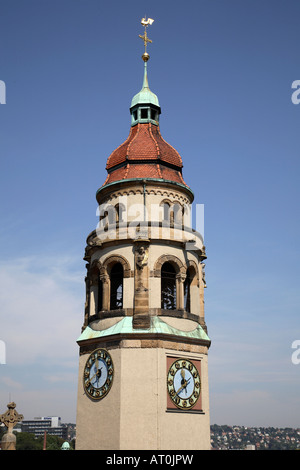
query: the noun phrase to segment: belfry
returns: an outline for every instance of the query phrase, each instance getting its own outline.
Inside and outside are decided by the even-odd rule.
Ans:
[[[97,228],[88,235],[84,259],[87,263],[85,313],[81,334],[77,341],[79,348],[79,372],[76,429],[76,450],[169,450],[183,449],[210,450],[210,428],[207,354],[210,344],[204,314],[204,288],[206,287],[204,273],[205,248],[202,236],[191,227],[193,194],[182,175],[183,164],[179,153],[162,138],[159,125],[161,110],[158,98],[149,88],[147,67],[149,62],[147,27],[153,23],[152,19],[143,18],[145,51],[143,55],[144,73],[142,88],[133,98],[130,106],[131,124],[128,138],[111,153],[106,163],[107,177],[96,193],[99,221]]]

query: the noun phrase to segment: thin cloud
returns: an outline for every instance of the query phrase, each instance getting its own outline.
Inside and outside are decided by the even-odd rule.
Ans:
[[[28,419],[41,415],[61,415],[64,421],[75,422],[78,361],[78,347],[76,340],[80,334],[81,325],[83,320],[84,296],[83,274],[74,267],[73,257],[61,257],[57,254],[52,257],[31,257],[15,259],[0,263],[0,309],[1,320],[0,339],[4,341],[6,346],[6,364],[1,366],[1,373],[5,371],[5,376],[1,377],[0,400],[3,408],[10,398],[16,401],[18,410]]]
[[[6,343],[7,359],[7,364],[24,363],[28,364],[40,357],[54,360],[60,357],[63,348],[65,361],[73,356],[76,345],[76,340],[79,335],[83,308],[83,289],[78,286],[79,273],[74,274],[74,269],[69,260],[56,262],[55,257],[51,259],[31,258],[14,259],[0,265],[0,283],[1,287],[0,294],[1,322],[0,338]]]

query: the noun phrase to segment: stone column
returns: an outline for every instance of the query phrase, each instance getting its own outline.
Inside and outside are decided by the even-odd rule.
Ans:
[[[109,277],[106,271],[100,274],[100,279],[102,282],[102,310],[106,311],[110,309],[110,282]]]
[[[134,300],[133,323],[133,328],[138,329],[148,329],[150,326],[149,299],[149,269],[148,265],[149,247],[150,240],[135,240],[134,243],[135,263],[134,278],[135,279],[134,286]]]
[[[179,272],[176,276],[176,309],[179,310],[183,310],[184,308],[184,282],[186,278],[186,274]]]

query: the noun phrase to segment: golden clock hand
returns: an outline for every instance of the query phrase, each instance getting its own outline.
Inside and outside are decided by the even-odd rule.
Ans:
[[[186,384],[186,382],[184,382],[184,384],[177,390],[176,395],[178,395],[185,386]]]
[[[87,383],[91,383],[96,374],[94,374],[93,377],[89,377],[87,381]]]
[[[186,388],[186,387],[188,384],[190,380],[190,378],[186,381],[184,381],[184,384],[179,388],[175,394],[176,395],[178,395],[181,391],[182,389]]]
[[[91,377],[89,379],[90,382],[96,375],[99,379],[101,377],[101,373],[102,367],[99,369],[97,369],[96,373]]]
[[[97,371],[93,376],[89,378],[89,382],[90,381],[97,375]]]

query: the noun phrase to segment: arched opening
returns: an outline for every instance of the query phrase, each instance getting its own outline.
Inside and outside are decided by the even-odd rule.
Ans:
[[[174,219],[174,223],[180,225],[182,225],[183,221],[183,210],[182,206],[178,203],[175,203],[173,207]]]
[[[110,272],[110,310],[115,310],[123,308],[123,267],[121,263],[115,263]]]
[[[170,206],[169,202],[163,201],[160,203],[160,207],[162,207],[162,221],[166,223],[166,222],[170,223]]]
[[[88,275],[88,279],[87,290],[89,298],[88,302],[89,306],[88,307],[89,317],[96,315],[102,308],[102,283],[100,280],[100,264],[98,260],[95,260],[90,267]]]
[[[120,223],[124,221],[124,216],[125,208],[123,204],[118,204],[115,206],[116,214],[116,221]]]
[[[99,206],[99,214],[100,212],[99,219],[99,228],[105,230],[103,231],[107,231],[109,226],[115,224],[117,220],[117,216],[115,208],[112,204],[104,204]]]
[[[169,204],[165,202],[163,205],[163,220],[165,221],[169,221],[170,219],[170,206]]]
[[[190,313],[191,311],[191,283],[192,279],[190,271],[190,269],[188,269],[186,274],[186,278],[184,282],[184,307],[185,311]]]
[[[163,309],[172,310],[176,309],[176,272],[172,264],[166,261],[162,266],[161,271],[161,308]]]
[[[107,231],[108,229],[108,211],[104,211],[103,214],[100,215],[99,223],[99,227],[103,228],[104,231]]]
[[[99,279],[98,284],[98,312],[102,310],[103,310],[103,283],[101,279]]]

